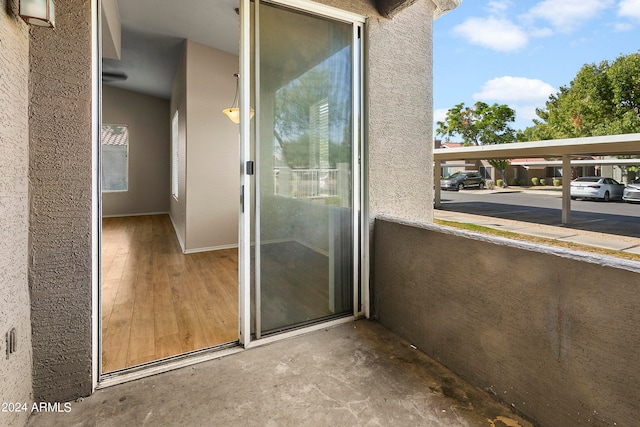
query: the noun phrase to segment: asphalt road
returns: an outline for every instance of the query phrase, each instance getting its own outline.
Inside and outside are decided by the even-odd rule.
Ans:
[[[442,205],[441,210],[528,222],[632,237],[640,237],[640,204],[632,204],[621,202],[608,202],[577,200],[571,201],[571,224],[562,225],[561,196],[558,191],[544,190],[539,190],[523,192],[501,192],[493,193],[486,190],[467,190],[459,192],[442,191],[441,196]]]

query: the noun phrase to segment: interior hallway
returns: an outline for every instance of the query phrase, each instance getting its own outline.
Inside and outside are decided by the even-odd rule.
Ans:
[[[108,372],[200,349],[238,340],[238,269],[237,248],[183,255],[168,215],[103,218],[102,249],[103,276],[102,281],[102,372]]]
[[[209,426],[213,425],[272,426],[345,426],[364,425],[387,426],[447,426],[532,427],[530,423],[513,414],[510,409],[499,404],[478,388],[469,386],[449,371],[374,321],[361,320],[241,352],[233,355],[101,390],[79,402],[72,402],[69,413],[40,413],[33,415],[27,426],[34,427],[58,425],[75,426]]]

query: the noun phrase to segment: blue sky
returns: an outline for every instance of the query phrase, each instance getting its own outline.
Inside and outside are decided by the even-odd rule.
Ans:
[[[614,60],[617,56],[640,52],[640,0],[463,0],[459,7],[434,21],[434,121],[443,120],[448,109],[462,102],[469,106],[478,101],[508,105],[516,111],[515,129],[523,129],[532,125],[536,107],[544,107],[546,100],[562,86],[568,86],[583,64],[599,63],[604,60]]]

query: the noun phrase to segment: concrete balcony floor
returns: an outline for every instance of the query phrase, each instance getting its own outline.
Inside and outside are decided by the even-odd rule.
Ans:
[[[471,386],[375,321],[361,320],[252,349],[229,356],[131,382],[99,390],[89,397],[73,403],[69,413],[39,413],[32,416],[28,423],[30,427],[59,425],[70,426],[228,426],[232,425],[253,426],[465,426],[528,427],[533,425],[524,420],[477,388]]]

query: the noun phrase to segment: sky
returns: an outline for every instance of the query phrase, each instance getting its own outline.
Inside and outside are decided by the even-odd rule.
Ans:
[[[511,126],[517,130],[532,126],[536,108],[543,108],[550,95],[558,92],[561,86],[568,86],[583,65],[615,60],[619,56],[640,52],[640,0],[463,0],[460,6],[434,21],[433,27],[434,73],[434,122],[444,120],[446,111],[461,102],[470,107],[476,102],[506,104],[516,111],[516,120]]]

